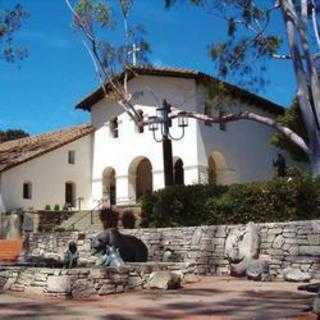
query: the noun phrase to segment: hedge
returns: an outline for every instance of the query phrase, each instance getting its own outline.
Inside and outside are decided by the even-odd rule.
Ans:
[[[313,179],[307,176],[300,176],[292,178],[278,178],[263,182],[255,182],[225,186],[207,185],[173,186],[145,196],[141,199],[142,210],[147,218],[148,226],[153,227],[163,227],[192,226],[216,224],[229,224],[246,223],[250,221],[257,222],[274,222],[315,219],[320,219],[320,179]]]

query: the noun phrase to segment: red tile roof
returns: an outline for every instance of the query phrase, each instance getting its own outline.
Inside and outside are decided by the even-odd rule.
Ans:
[[[47,133],[41,135],[28,137],[6,142],[0,144],[0,173],[21,164],[47,153],[79,139],[93,132],[94,128],[88,124],[68,128],[53,132]]]
[[[219,80],[207,74],[198,71],[187,69],[178,68],[158,67],[141,66],[139,67],[131,67],[129,73],[128,79],[131,79],[138,75],[146,75],[168,77],[188,78],[193,79],[201,83],[215,83],[219,82],[224,83],[231,95],[245,102],[253,104],[257,107],[275,114],[279,115],[284,113],[284,108],[281,106],[264,98],[236,86]],[[101,87],[91,93],[76,105],[76,108],[90,111],[93,105],[103,98],[104,92]],[[123,72],[116,76],[115,79],[120,80],[124,78],[124,72]],[[108,84],[105,85],[108,89]]]

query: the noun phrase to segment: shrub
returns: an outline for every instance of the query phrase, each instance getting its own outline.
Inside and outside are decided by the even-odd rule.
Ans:
[[[142,199],[142,209],[147,215],[150,226],[157,227],[166,227],[217,224],[229,224],[246,223],[250,221],[257,222],[288,221],[296,220],[315,219],[320,218],[320,179],[312,179],[311,177],[299,175],[289,178],[277,178],[269,181],[261,182],[255,182],[240,184],[236,184],[226,187],[205,185],[170,187],[156,192]]]
[[[51,210],[51,206],[47,204],[45,207],[46,212],[47,211],[50,211]]]
[[[223,186],[209,185],[198,185],[184,186],[170,186],[165,189],[157,191],[150,195],[146,195],[141,199],[142,210],[147,216],[149,226],[165,227],[201,225],[206,220],[207,212],[206,208],[204,204],[208,199],[226,192],[227,188]]]
[[[112,228],[116,228],[118,225],[119,217],[119,213],[111,208],[104,208],[99,211],[99,217],[101,222],[102,222],[104,229]]]
[[[56,211],[60,211],[60,205],[59,204],[55,204],[54,207],[55,212]]]
[[[131,210],[125,210],[122,215],[122,224],[124,228],[129,229],[134,229],[136,225],[136,220],[137,220],[134,214]]]

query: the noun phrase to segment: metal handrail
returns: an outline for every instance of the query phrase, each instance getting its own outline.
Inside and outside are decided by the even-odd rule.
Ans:
[[[80,222],[80,221],[84,219],[90,214],[90,222],[92,226],[93,224],[93,213],[103,204],[104,200],[105,199],[100,199],[102,200],[99,200],[97,205],[92,209],[85,214],[85,215],[81,217],[70,225],[71,228],[72,226],[74,231],[75,229],[75,225]]]

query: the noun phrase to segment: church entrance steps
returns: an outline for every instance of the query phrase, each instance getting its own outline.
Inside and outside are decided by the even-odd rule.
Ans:
[[[88,232],[86,231],[95,232],[99,232],[110,226],[108,219],[110,219],[110,211],[109,213],[103,210],[87,210],[83,211],[48,211],[28,212],[24,214],[25,219],[24,224],[24,230],[30,232],[37,232],[44,233],[48,232],[71,231]],[[112,213],[113,219],[112,226],[131,228],[140,224],[141,216],[141,207],[137,205],[128,205],[124,206],[112,206]],[[132,224],[130,227],[127,223]]]

